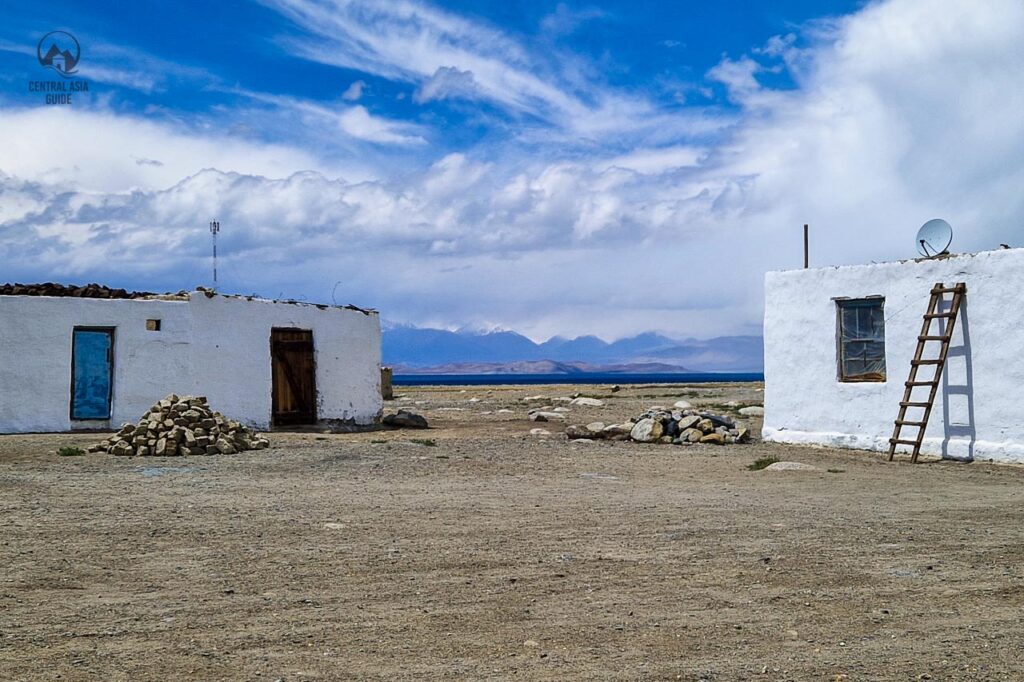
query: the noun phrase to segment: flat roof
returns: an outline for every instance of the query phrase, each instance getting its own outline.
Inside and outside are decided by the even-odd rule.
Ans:
[[[889,261],[879,261],[875,262],[835,265],[824,265],[807,268],[790,268],[782,270],[772,270],[768,273],[791,273],[860,268],[870,268],[884,266],[912,265],[951,260],[971,258],[1009,252],[1024,251],[1022,248],[1001,248],[997,249],[975,252],[953,253],[946,252],[930,258],[922,257]]]
[[[188,301],[194,293],[201,293],[210,298],[217,296],[265,302],[313,306],[322,309],[334,308],[361,312],[365,314],[379,314],[376,310],[349,305],[340,305],[322,304],[286,299],[268,299],[253,295],[225,294],[203,287],[198,287],[192,292],[183,290],[175,293],[158,293],[142,291],[131,291],[121,288],[113,288],[95,283],[80,285],[70,285],[49,282],[32,284],[12,283],[0,284],[0,296],[66,297],[111,300],[143,300]]]

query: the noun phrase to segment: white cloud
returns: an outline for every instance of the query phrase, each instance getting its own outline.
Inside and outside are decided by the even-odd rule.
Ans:
[[[706,149],[687,145],[675,145],[661,148],[641,148],[595,164],[596,169],[603,170],[614,167],[632,170],[645,174],[659,174],[678,168],[697,167],[706,153]]]
[[[36,49],[30,46],[30,45],[17,43],[4,39],[0,39],[0,51],[8,52],[16,54],[31,56],[36,59]]]
[[[348,88],[342,93],[342,98],[347,101],[358,101],[362,96],[366,83],[360,79],[350,84]]]
[[[452,154],[424,127],[376,117],[363,107],[254,96],[332,134],[406,151],[409,165],[358,183],[307,152],[194,133],[136,118],[55,109],[0,111],[0,245],[0,261],[12,268],[35,262],[39,271],[102,279],[127,273],[189,287],[205,268],[206,220],[217,214],[224,224],[225,272],[234,289],[328,300],[332,283],[344,279],[340,297],[381,308],[392,319],[442,326],[493,322],[538,336],[590,333],[611,337],[654,328],[693,336],[757,332],[764,270],[799,265],[801,224],[812,225],[812,264],[823,265],[913,256],[913,230],[928,217],[945,216],[956,228],[956,251],[1024,243],[1024,116],[1024,51],[1024,7],[1016,0],[950,5],[938,13],[930,0],[892,0],[870,4],[856,13],[767,42],[746,55],[731,55],[708,75],[726,85],[736,105],[731,117],[665,109],[641,98],[632,102],[598,86],[582,97],[511,41],[492,29],[411,3],[375,7],[290,1],[285,9],[300,23],[322,21],[325,41],[347,61],[363,55],[371,71],[422,87],[444,66],[466,72],[489,100],[560,116],[576,110],[586,113],[564,130],[536,130]],[[787,89],[773,89],[765,73],[787,67],[795,82]],[[356,9],[365,12],[332,43],[328,34]],[[573,145],[541,144],[546,134],[562,135],[572,130]],[[546,98],[535,85],[551,82],[571,93]],[[526,88],[511,87],[519,77],[534,79]],[[513,71],[499,77],[479,64]],[[629,136],[644,121],[642,140]],[[699,143],[689,137],[704,124]]]
[[[724,176],[752,178],[743,206],[744,221],[781,234],[805,222],[811,222],[816,262],[857,262],[913,255],[912,237],[918,225],[934,215],[944,215],[960,228],[954,248],[964,250],[990,248],[1021,232],[1019,220],[1024,202],[1010,187],[1024,182],[1024,116],[1024,88],[1020,88],[1020,74],[1024,69],[1024,5],[1010,0],[948,5],[939,13],[928,0],[896,0],[868,5],[864,10],[829,24],[827,33],[815,28],[819,42],[803,52],[795,90],[746,90],[740,100],[746,106],[744,117],[727,144],[719,146],[711,161]]]
[[[157,89],[161,82],[159,75],[152,73],[100,66],[95,64],[83,64],[79,69],[79,76],[90,81],[112,84],[137,90],[148,94]]]
[[[433,75],[422,84],[413,96],[413,100],[418,103],[423,103],[431,101],[455,97],[471,97],[475,95],[476,85],[472,73],[468,71],[461,71],[454,67],[440,67]]]
[[[762,54],[771,57],[782,57],[792,49],[797,37],[793,32],[785,35],[775,35],[768,39],[764,46],[753,50],[754,54]]]
[[[553,12],[544,16],[539,25],[544,32],[554,35],[565,35],[574,32],[579,26],[588,21],[606,17],[607,13],[599,8],[591,7],[576,9],[572,9],[564,3],[559,3]]]
[[[371,115],[364,106],[354,106],[338,114],[338,122],[341,129],[354,137],[365,140],[385,144],[422,144],[426,142],[421,136],[404,132],[412,128],[407,124],[394,122]]]
[[[429,78],[440,68],[451,67],[476,74],[485,95],[518,109],[530,109],[533,103],[565,101],[566,96],[531,73],[527,67],[530,61],[528,52],[497,30],[416,2],[376,3],[365,0],[268,0],[267,4],[275,8],[309,33],[312,39],[286,43],[300,56],[329,65],[357,69],[394,80],[417,83]]]
[[[305,169],[327,169],[314,155],[291,147],[252,142],[221,135],[207,135],[191,130],[182,130],[134,116],[117,115],[107,112],[55,107],[0,109],[0,171],[25,180],[38,181],[51,186],[101,192],[119,192],[137,188],[150,190],[164,188],[206,167],[218,167],[256,175],[280,177]],[[139,158],[159,163],[139,164]]]
[[[676,196],[677,182],[647,183],[640,174],[616,167],[601,171],[584,165],[564,162],[539,166],[527,173],[510,174],[507,167],[475,161],[452,153],[398,187],[382,181],[352,183],[307,171],[279,179],[206,169],[165,189],[122,192],[70,190],[65,186],[3,178],[0,189],[14,210],[3,215],[0,230],[38,235],[51,267],[64,270],[117,268],[123,263],[173,269],[196,254],[185,247],[214,215],[235,233],[235,253],[239,256],[303,261],[312,253],[324,255],[355,249],[452,254],[512,254],[562,248],[633,243],[685,229],[687,219],[705,213],[716,196],[706,192],[688,198]],[[109,253],[110,240],[120,243],[116,254]]]
[[[601,84],[599,70],[583,64],[578,57],[544,44],[529,45],[481,22],[472,21],[415,0],[382,3],[369,0],[263,0],[309,34],[301,40],[284,39],[285,46],[298,56],[331,66],[354,69],[396,81],[420,85],[419,101],[427,101],[432,90],[449,93],[440,83],[457,85],[457,96],[475,98],[495,104],[515,116],[533,117],[549,125],[548,136],[560,135],[561,142],[592,144],[597,137],[609,135],[641,137],[671,132],[699,135],[706,131],[709,122],[691,114],[680,116],[665,115],[639,92],[622,92]]]
[[[80,62],[78,68],[80,77],[93,81],[111,84],[149,94],[166,90],[172,81],[199,85],[211,85],[217,82],[216,78],[204,69],[161,58],[135,46],[117,45],[101,41],[90,41],[88,50]]]
[[[749,57],[744,57],[737,60],[725,58],[708,72],[708,77],[712,80],[720,82],[725,85],[730,97],[734,102],[741,103],[748,99],[750,95],[757,92],[761,87],[756,78],[756,74],[764,69],[762,65]]]
[[[320,141],[338,143],[337,135],[323,134],[324,130],[342,132],[354,139],[380,144],[405,146],[425,144],[423,127],[415,124],[373,115],[363,105],[343,106],[330,106],[312,101],[248,90],[230,89],[226,91],[243,96],[258,102],[271,105],[292,115],[299,115],[309,122],[308,127],[319,133]],[[289,126],[294,122],[289,120]]]

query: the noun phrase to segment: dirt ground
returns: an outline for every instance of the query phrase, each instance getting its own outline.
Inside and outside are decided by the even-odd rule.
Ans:
[[[61,445],[88,445],[96,435],[1,436],[0,445],[0,680],[328,680],[518,679],[529,680],[1024,680],[1024,469],[986,464],[885,462],[879,454],[763,444],[689,447],[564,440],[562,423],[527,422],[525,395],[589,395],[605,399],[604,407],[570,408],[568,423],[613,422],[680,398],[724,412],[761,401],[760,385],[626,387],[613,395],[606,386],[401,388],[388,409],[412,405],[438,428],[343,435],[272,434],[272,449],[228,456],[175,458],[61,457],[54,452]],[[746,466],[764,455],[816,465],[819,471],[749,471]],[[529,435],[538,426],[553,435]]]

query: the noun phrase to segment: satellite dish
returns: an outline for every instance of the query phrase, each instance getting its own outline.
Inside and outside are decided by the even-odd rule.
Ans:
[[[932,258],[947,252],[952,240],[952,228],[949,223],[942,219],[932,219],[923,224],[917,233],[916,244],[918,252],[925,258]]]

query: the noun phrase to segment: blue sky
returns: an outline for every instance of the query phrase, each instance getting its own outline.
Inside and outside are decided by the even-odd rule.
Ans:
[[[390,321],[423,325],[515,328],[533,336],[596,334],[609,339],[652,329],[683,337],[758,332],[763,272],[800,263],[800,224],[811,222],[815,263],[835,264],[910,257],[916,226],[940,214],[956,226],[959,251],[985,249],[1021,236],[1023,8],[1014,0],[939,0],[723,2],[368,2],[364,0],[267,0],[257,3],[5,3],[0,18],[0,262],[8,279],[86,281],[149,289],[180,289],[210,283],[208,219],[221,219],[222,290],[375,306]],[[36,42],[55,28],[72,32],[83,46],[79,77],[90,84],[70,105],[46,105],[27,82],[60,78],[36,62]]]
[[[422,139],[414,153],[377,146],[359,152],[407,169],[410,159],[425,167],[446,153],[472,151],[480,157],[501,155],[498,143],[514,141],[531,128],[540,133],[551,124],[552,103],[539,96],[517,104],[452,92],[429,98],[418,88],[426,78],[413,64],[391,64],[385,43],[372,68],[361,69],[355,43],[367,32],[352,29],[351,34],[307,19],[306,6],[330,13],[333,3],[193,3],[186,12],[166,3],[53,3],[44,7],[32,2],[6,12],[5,51],[0,53],[4,80],[14,86],[4,93],[6,103],[33,106],[38,98],[17,85],[40,75],[33,51],[37,39],[50,27],[70,30],[84,45],[83,77],[102,82],[92,99],[109,97],[105,104],[114,110],[202,128],[210,126],[270,143],[288,142],[341,162],[355,154],[350,142],[299,130],[273,116],[287,99],[337,110],[352,102],[393,125],[399,136]],[[516,58],[521,67],[592,106],[605,91],[644,98],[666,115],[704,109],[736,111],[722,84],[704,77],[726,54],[741,55],[775,35],[786,35],[808,22],[857,8],[858,2],[791,1],[762,4],[732,0],[728,2],[630,3],[459,2],[421,7],[471,24],[460,39],[469,44],[474,28],[510,42],[498,56],[515,49],[530,53]],[[417,32],[417,21],[403,21],[400,10],[385,12],[386,3],[368,3],[335,12],[343,25],[355,15],[383,34],[392,25],[408,36]],[[765,72],[761,80],[777,87],[793,87],[789,71]],[[627,151],[639,140],[601,138],[600,146]],[[449,67],[453,76],[468,72],[453,61]],[[567,147],[579,146],[572,140],[562,140]]]

